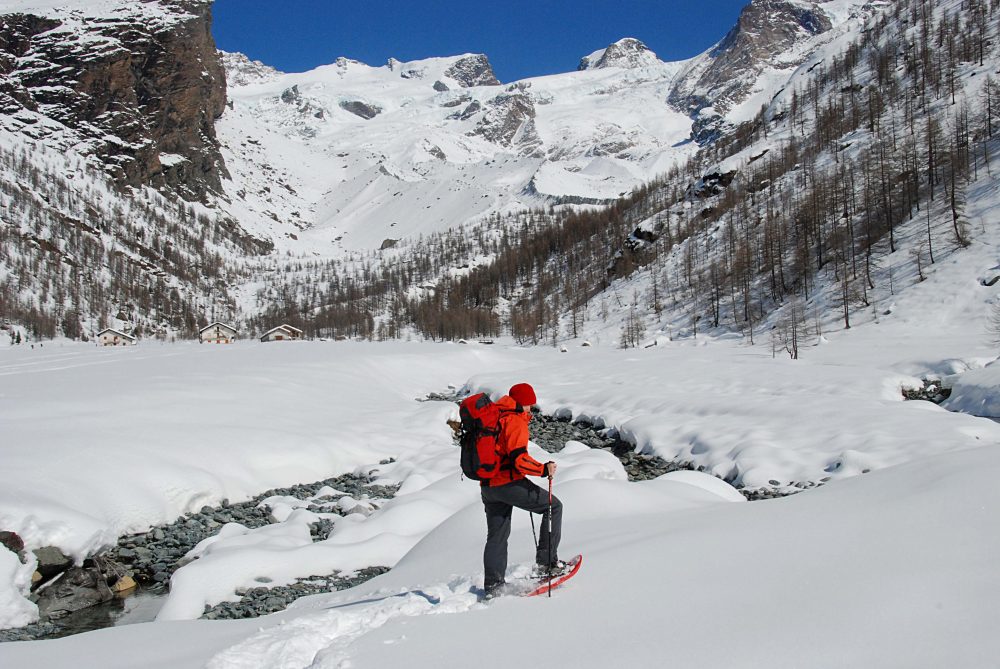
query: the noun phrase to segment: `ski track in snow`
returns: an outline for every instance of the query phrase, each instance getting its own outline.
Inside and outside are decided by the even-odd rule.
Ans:
[[[31,361],[19,364],[0,365],[0,376],[8,376],[21,374],[25,372],[50,372],[112,364],[120,362],[120,350],[107,353],[102,359],[72,364],[52,364],[59,363],[65,359],[79,359],[78,355],[71,353],[52,358]],[[162,357],[171,357],[182,355],[181,353],[171,353],[164,356],[159,354],[153,355],[138,355],[131,359],[136,361]]]
[[[343,669],[351,666],[348,649],[356,639],[384,625],[395,618],[426,615],[459,613],[482,607],[471,580],[459,579],[454,582],[386,596],[371,603],[367,599],[355,604],[335,605],[326,611],[301,617],[260,632],[252,637],[218,654],[207,663],[206,669],[256,669],[263,666],[272,669]]]

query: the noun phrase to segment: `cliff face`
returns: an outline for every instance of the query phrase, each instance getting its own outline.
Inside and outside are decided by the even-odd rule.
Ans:
[[[99,12],[82,3],[45,12],[45,17],[19,12],[0,16],[0,113],[2,126],[64,150],[72,148],[98,160],[118,183],[131,186],[148,185],[174,192],[188,200],[203,199],[209,191],[219,192],[225,169],[215,134],[214,121],[225,109],[226,79],[211,33],[211,3],[204,0],[162,0],[148,3],[123,2],[109,9],[104,3]]]
[[[804,3],[797,0],[753,0],[742,12],[736,26],[709,52],[694,60],[679,77],[670,95],[669,101],[676,109],[694,114],[709,105],[722,114],[744,100],[756,83],[758,77],[766,68],[785,69],[794,67],[806,54],[794,54],[794,46],[831,29],[832,23],[820,3]]]

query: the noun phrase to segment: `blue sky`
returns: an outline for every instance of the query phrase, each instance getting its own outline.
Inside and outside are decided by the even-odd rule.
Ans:
[[[532,76],[575,70],[580,58],[621,38],[633,36],[642,40],[663,60],[678,60],[696,55],[718,41],[734,25],[740,10],[750,0],[711,0],[696,2],[669,0],[622,0],[618,2],[523,0],[482,1],[429,0],[423,2],[307,0],[216,0],[214,34],[220,49],[242,52],[286,72],[304,71],[345,56],[379,67],[391,56],[404,61],[470,52],[487,54],[499,79],[506,82]]]

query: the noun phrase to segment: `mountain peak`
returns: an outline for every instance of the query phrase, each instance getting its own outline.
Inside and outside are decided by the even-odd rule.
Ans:
[[[274,80],[282,74],[278,70],[259,61],[251,59],[244,54],[236,52],[227,52],[220,50],[219,54],[224,68],[229,86],[241,86],[265,83]]]
[[[483,54],[470,54],[461,57],[452,64],[444,74],[458,83],[462,87],[487,86],[495,86],[501,83],[496,77],[488,58]]]
[[[600,69],[612,67],[633,69],[651,65],[661,62],[654,53],[639,39],[628,37],[618,41],[581,59],[578,70]]]

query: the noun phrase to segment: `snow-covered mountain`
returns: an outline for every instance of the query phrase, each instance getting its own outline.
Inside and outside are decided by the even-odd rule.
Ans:
[[[712,140],[726,129],[750,119],[784,87],[795,70],[807,57],[839,35],[858,30],[863,22],[888,3],[875,0],[822,0],[815,2],[800,0],[753,0],[742,11],[738,22],[722,40],[702,54],[686,63],[672,86],[669,98],[671,105],[690,114],[695,121],[693,136],[702,143]]]
[[[22,626],[40,614],[31,597],[37,548],[56,546],[80,562],[123,536],[176,520],[194,546],[156,554],[154,579],[172,583],[159,623],[54,642],[0,644],[3,666],[244,667],[441,666],[443,658],[478,656],[481,666],[509,666],[506,653],[482,653],[482,640],[548,629],[554,642],[533,645],[534,660],[553,666],[658,666],[668,656],[681,666],[993,666],[998,653],[996,556],[1000,425],[946,410],[995,414],[999,405],[995,336],[1000,330],[996,165],[1000,157],[998,4],[963,0],[899,0],[883,7],[837,2],[753,2],[737,30],[695,62],[665,65],[634,39],[592,53],[579,72],[498,85],[484,56],[471,55],[371,67],[346,59],[307,74],[285,75],[236,55],[227,56],[232,102],[216,126],[230,176],[200,204],[181,201],[169,183],[127,191],[97,162],[30,137],[29,125],[0,131],[0,310],[71,314],[123,294],[141,310],[183,322],[253,287],[259,313],[302,318],[320,335],[445,339],[498,330],[489,343],[311,341],[210,347],[185,343],[111,351],[78,344],[4,349],[1,452],[0,527],[17,546],[0,550],[0,627]],[[537,385],[541,410],[561,426],[554,454],[529,443],[533,456],[559,463],[556,493],[566,506],[563,556],[585,553],[584,572],[547,602],[510,598],[480,603],[482,519],[478,486],[461,479],[451,430],[455,395],[481,391],[497,395],[524,379]],[[299,599],[283,613],[224,624],[193,620],[224,601],[249,600],[330,573],[352,574],[366,566],[392,569],[360,587]],[[670,165],[663,175],[607,206],[553,206],[458,227],[478,217],[528,205],[595,201],[594,181],[638,174],[652,161]],[[640,482],[608,449],[582,443],[594,429],[648,454],[694,469]],[[333,488],[287,496],[286,486],[348,471],[375,485],[400,485],[391,502],[364,505]],[[526,576],[535,558],[528,518],[514,514],[509,579]],[[599,152],[601,135],[578,111],[641,127],[630,145]],[[291,252],[271,255],[241,239],[235,221]],[[253,524],[225,510],[270,489]],[[654,144],[680,118],[697,142]],[[730,485],[793,496],[748,505]],[[127,538],[120,556],[155,555],[142,536]],[[603,116],[620,99],[662,105]],[[394,245],[386,240],[447,228],[452,232]],[[658,115],[686,85],[683,110]],[[672,630],[669,643],[641,627]]]
[[[19,319],[38,312],[57,323],[72,309],[92,324],[112,311],[135,315],[145,325],[191,330],[193,314],[221,309],[229,319],[252,316],[281,294],[291,294],[280,255],[244,262],[247,256],[276,251],[326,262],[493,220],[530,209],[607,205],[682,164],[703,146],[733,135],[738,125],[789,88],[791,78],[809,75],[798,66],[827,46],[857,34],[882,5],[858,0],[816,2],[756,0],[745,9],[738,25],[718,44],[690,62],[664,63],[638,39],[626,38],[583,57],[578,71],[500,84],[485,55],[470,54],[372,66],[345,58],[306,73],[286,74],[237,54],[219,54],[212,48],[208,0],[166,0],[138,4],[117,0],[57,2],[21,0],[11,5],[4,24],[1,131],[12,152],[37,146],[44,159],[45,187],[22,183],[12,161],[7,170],[20,198],[30,197],[36,204],[28,214],[7,205],[6,263],[0,263],[0,295]],[[83,162],[115,188],[156,189],[169,201],[187,200],[169,222],[143,221],[141,237],[117,222],[135,190],[92,201],[91,190],[61,184]],[[30,272],[25,268],[46,263],[63,268],[65,257],[79,265],[86,294],[68,290],[66,271]],[[47,189],[73,191],[84,203],[53,207]],[[125,243],[130,271],[114,267],[115,248]],[[68,222],[73,208],[84,211],[85,227]],[[184,239],[183,249],[162,243],[163,237]],[[138,289],[147,286],[154,306],[147,306]],[[93,252],[81,252],[83,241],[93,242]]]
[[[259,67],[236,55],[225,55],[231,105],[217,126],[237,194],[231,211],[242,220],[257,219],[254,231],[277,239],[292,233],[303,243],[329,252],[331,241],[348,248],[378,248],[384,240],[446,229],[497,211],[513,211],[554,202],[603,202],[615,199],[658,174],[689,152],[690,119],[667,106],[667,96],[680,64],[661,62],[639,41],[627,38],[592,56],[594,68],[500,85],[486,57],[473,54],[408,62],[393,60],[378,68],[344,58],[331,65],[301,74],[260,73]]]
[[[885,3],[851,0],[817,2],[756,0],[743,11],[739,23],[715,46],[690,61],[664,63],[638,39],[626,38],[582,58],[578,71],[499,85],[485,55],[465,55],[403,63],[394,59],[379,68],[348,59],[301,74],[276,74],[236,54],[225,55],[231,107],[217,125],[238,192],[230,211],[259,234],[297,250],[329,252],[331,248],[378,249],[386,240],[443,230],[497,212],[504,213],[552,203],[603,203],[617,199],[687,158],[702,144],[751,117],[785,85],[800,63],[836,36],[855,30]]]

